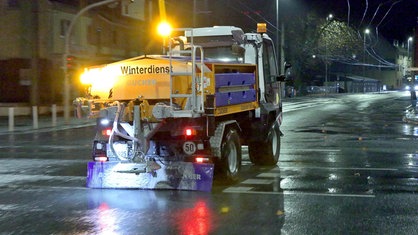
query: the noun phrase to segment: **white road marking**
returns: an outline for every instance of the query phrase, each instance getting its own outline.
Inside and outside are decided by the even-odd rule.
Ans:
[[[42,186],[42,188],[46,190],[50,189],[53,190],[58,189],[62,190],[60,189],[75,190],[90,190],[88,189],[95,190],[92,188],[84,187],[68,186],[70,187],[62,186]],[[99,188],[98,190],[100,190]]]
[[[368,171],[397,171],[400,169],[392,168],[381,168],[363,167],[328,167],[310,166],[303,166],[305,167],[297,166],[279,166],[280,169],[311,169],[330,170],[349,170]],[[270,171],[274,171],[274,168],[273,170]],[[278,169],[276,168],[275,168],[276,170]]]
[[[19,205],[17,204],[0,204],[0,210],[5,211],[13,211],[17,209],[18,207],[19,209]]]
[[[13,182],[20,181],[28,181],[35,182],[41,180],[63,180],[67,181],[74,180],[84,180],[87,178],[84,176],[66,176],[46,175],[37,175],[17,174],[1,174],[0,181],[0,185],[2,185],[2,184],[6,185]]]
[[[224,190],[223,191],[223,192],[228,193],[246,192],[254,188],[252,187],[229,187]]]
[[[313,101],[298,101],[288,102],[284,101],[283,108],[283,113],[300,110],[317,107],[327,103],[334,103],[335,101],[336,100],[326,99],[316,99]]]
[[[25,191],[37,191],[42,190],[40,191],[53,190],[96,190],[93,188],[89,188],[85,186],[58,186],[40,185],[35,185],[25,186],[23,189],[22,186],[16,185],[8,185],[7,188],[10,189],[17,189]],[[99,190],[101,189],[96,189]]]
[[[273,183],[275,181],[268,179],[248,179],[242,182],[239,183],[242,184],[258,184],[262,185],[269,184]]]
[[[75,149],[88,148],[91,146],[87,145],[38,145],[37,148],[48,149]],[[0,149],[10,149],[27,148],[31,148],[31,146],[10,145],[9,145],[2,145],[4,146],[0,146]]]
[[[286,153],[303,152],[339,152],[342,150],[340,149],[301,149],[297,148],[299,149],[280,149],[281,153]]]
[[[289,169],[309,169],[332,170],[345,170],[368,171],[399,171],[395,168],[381,168],[359,167],[323,167],[309,166],[305,167],[287,166],[278,166],[267,172],[261,173],[257,175],[258,179],[256,178],[248,179],[240,183],[246,185],[250,184],[255,185],[261,185],[270,184],[275,181],[271,179],[259,179],[262,178],[277,178],[285,175],[280,173],[280,170]],[[251,187],[244,187],[239,186],[235,187],[229,187],[222,191],[225,193],[239,193],[244,194],[277,195],[292,195],[313,196],[336,197],[348,197],[369,198],[373,198],[376,196],[373,194],[360,194],[338,193],[320,193],[310,192],[286,191],[252,191],[257,188]]]
[[[374,198],[375,196],[376,195],[362,194],[346,194],[326,193],[316,193],[302,192],[284,191],[280,192],[268,191],[254,191],[246,190],[245,187],[230,187],[222,191],[225,193],[230,193],[251,194],[272,195],[295,195],[312,196],[316,196],[337,197],[353,197],[370,198]]]
[[[281,176],[281,173],[279,172],[268,172],[264,173],[260,173],[258,176],[257,174],[257,177],[272,178],[276,178]]]

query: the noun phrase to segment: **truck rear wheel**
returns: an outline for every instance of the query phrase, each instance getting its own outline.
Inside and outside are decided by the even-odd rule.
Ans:
[[[251,162],[257,165],[270,165],[268,166],[276,165],[279,159],[280,151],[280,131],[278,127],[274,126],[270,130],[267,135],[267,140],[263,141],[251,142],[249,145],[249,155]]]
[[[239,138],[237,131],[233,129],[229,129],[224,137],[222,142],[221,153],[221,158],[219,164],[220,168],[219,168],[222,179],[233,181],[237,179],[241,166],[241,146]]]

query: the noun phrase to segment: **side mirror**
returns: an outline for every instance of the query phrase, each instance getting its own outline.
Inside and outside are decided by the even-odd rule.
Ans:
[[[286,76],[282,74],[283,75],[279,75],[276,77],[276,81],[280,82],[284,82],[286,80]]]
[[[241,30],[232,30],[231,32],[234,39],[234,40],[240,44],[244,44],[244,32]]]
[[[280,74],[282,75],[277,76],[276,81],[282,82],[286,81],[291,80],[291,75],[290,71],[287,71],[292,67],[291,63],[287,62],[285,62],[284,65],[285,70],[285,74]]]

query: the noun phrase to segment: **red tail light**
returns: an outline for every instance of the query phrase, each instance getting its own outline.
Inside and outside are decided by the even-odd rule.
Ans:
[[[95,157],[94,160],[97,161],[101,162],[105,162],[109,159],[107,157],[103,156],[98,156],[100,157]]]
[[[102,135],[106,136],[110,136],[112,131],[111,129],[104,129],[106,130],[102,130]]]
[[[184,135],[187,136],[191,136],[196,135],[196,130],[192,128],[186,128],[184,131]]]
[[[209,162],[209,158],[203,157],[196,157],[195,160],[197,163],[205,163]]]

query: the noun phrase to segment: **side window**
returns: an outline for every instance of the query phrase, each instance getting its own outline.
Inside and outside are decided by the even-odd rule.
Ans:
[[[264,40],[263,45],[263,67],[265,78],[266,83],[271,83],[276,81],[275,78],[278,74],[277,71],[277,64],[273,46],[271,40]]]

